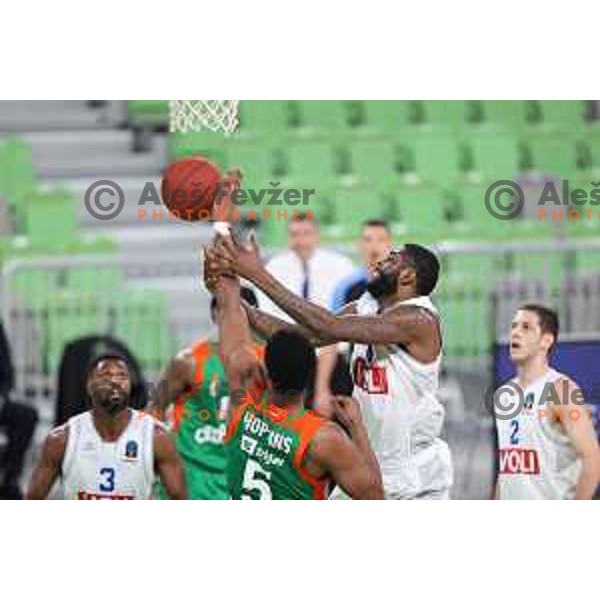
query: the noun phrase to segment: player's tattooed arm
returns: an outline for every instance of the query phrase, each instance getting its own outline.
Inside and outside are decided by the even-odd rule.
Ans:
[[[331,343],[331,340],[329,340],[310,329],[299,325],[290,323],[262,311],[243,302],[242,305],[245,311],[250,325],[255,332],[263,338],[267,340],[278,331],[283,330],[293,331],[303,336],[314,346],[323,346]]]
[[[222,278],[215,293],[219,307],[217,320],[219,331],[219,349],[231,390],[246,390],[266,387],[266,378],[262,364],[256,355],[247,320],[245,313],[241,306],[239,280],[231,278]],[[246,395],[231,394],[230,399],[230,409],[234,408],[243,401]]]
[[[157,424],[154,429],[153,445],[154,451],[154,467],[160,478],[169,499],[178,500],[183,500],[187,499],[187,491],[183,467],[173,441],[162,426]]]
[[[178,396],[194,383],[195,360],[190,350],[186,349],[179,353],[162,372],[149,400],[147,407],[148,412],[157,419],[164,420],[165,416],[165,411],[174,400]]]
[[[562,378],[555,382],[555,387],[559,400],[558,408],[553,408],[557,413],[558,420],[564,429],[581,461],[582,467],[579,472],[575,490],[575,499],[592,499],[600,482],[600,450],[590,413],[583,402],[583,393],[574,382],[566,378]]]
[[[353,398],[348,396],[334,396],[331,401],[334,415],[338,420],[346,429],[352,440],[367,460],[372,471],[378,479],[379,485],[383,488],[379,464],[371,446],[360,408],[357,401]]]
[[[439,328],[437,318],[429,311],[424,308],[412,305],[397,306],[378,315],[336,315],[318,305],[308,302],[296,295],[281,284],[267,271],[263,269],[256,276],[253,282],[283,310],[299,323],[312,331],[317,331],[331,343],[341,341],[377,344],[410,344],[419,340],[439,338]],[[439,345],[434,356],[439,352]]]
[[[39,461],[35,468],[26,493],[26,498],[32,500],[41,500],[47,497],[60,473],[68,439],[68,425],[62,425],[52,430],[45,439]]]

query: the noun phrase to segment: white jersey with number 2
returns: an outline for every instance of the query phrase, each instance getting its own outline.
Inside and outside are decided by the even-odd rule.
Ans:
[[[68,439],[62,466],[62,478],[64,497],[68,499],[107,500],[149,499],[151,497],[154,478],[153,453],[154,418],[134,410],[130,410],[130,421],[118,440],[111,442],[104,441],[97,432],[91,412],[86,412],[71,418],[68,422]]]
[[[550,398],[548,388],[567,376],[549,368],[546,373],[523,390],[524,405],[519,414],[507,420],[496,418],[499,454],[498,459],[498,491],[500,499],[570,499],[574,497],[576,484],[581,465],[573,446],[566,434],[552,417],[552,409],[555,405]],[[589,418],[584,406],[576,408],[581,411],[580,418]],[[501,405],[509,405],[499,395]],[[511,380],[518,385],[518,379]]]

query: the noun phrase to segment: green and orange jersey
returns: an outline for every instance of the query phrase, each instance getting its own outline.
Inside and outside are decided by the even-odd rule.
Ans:
[[[329,481],[325,478],[317,479],[307,471],[305,464],[307,452],[316,434],[326,421],[305,407],[292,412],[268,403],[268,392],[264,392],[262,403],[256,401],[260,396],[256,394],[231,412],[225,443],[227,458],[227,479],[232,499],[325,499]]]
[[[176,446],[182,460],[186,474],[189,497],[193,499],[222,499],[229,498],[226,475],[226,456],[223,442],[226,431],[227,407],[230,391],[224,367],[218,351],[218,344],[203,339],[190,348],[195,363],[194,382],[175,402],[170,420],[176,433]],[[265,350],[257,346],[255,350],[258,358],[262,360]]]

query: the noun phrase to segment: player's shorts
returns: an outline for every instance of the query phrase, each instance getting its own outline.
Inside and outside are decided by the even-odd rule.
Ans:
[[[184,460],[184,466],[188,495],[189,500],[226,500],[230,498],[225,473],[217,473],[203,469],[196,465],[192,465]],[[167,499],[166,492],[161,484],[159,490],[159,495],[161,499]]]

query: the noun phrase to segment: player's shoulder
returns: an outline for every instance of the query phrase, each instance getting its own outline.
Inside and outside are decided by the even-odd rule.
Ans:
[[[551,369],[548,375],[548,379],[554,387],[559,393],[562,391],[567,391],[571,392],[575,390],[579,390],[580,388],[576,381],[566,374]]]
[[[312,442],[312,447],[313,451],[317,456],[323,453],[334,451],[338,448],[340,443],[344,442],[348,436],[339,424],[335,422],[316,415],[315,415],[320,421],[319,427],[315,431]]]
[[[69,434],[70,427],[69,422],[64,423],[64,424],[54,427],[47,435],[44,441],[42,452],[54,455],[63,455],[66,450]]]

